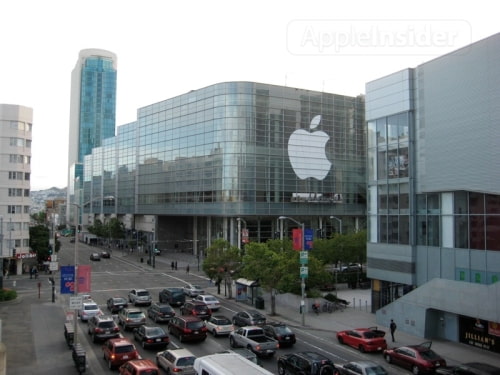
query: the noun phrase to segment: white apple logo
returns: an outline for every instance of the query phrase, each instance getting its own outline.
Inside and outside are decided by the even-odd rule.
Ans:
[[[329,139],[329,137],[325,132],[321,131],[310,132],[304,129],[298,129],[291,134],[288,143],[288,153],[290,162],[295,173],[300,179],[305,179],[311,177],[319,180],[323,180],[329,172],[331,167],[331,162],[326,158],[325,146]],[[317,115],[311,120],[310,127],[311,130],[315,129],[319,124],[321,120],[321,115]]]

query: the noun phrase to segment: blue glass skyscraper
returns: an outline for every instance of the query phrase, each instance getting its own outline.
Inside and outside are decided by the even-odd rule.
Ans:
[[[73,221],[70,209],[72,204],[79,204],[78,192],[83,180],[81,164],[85,156],[91,153],[93,148],[101,146],[103,141],[115,135],[116,107],[117,61],[116,55],[108,51],[97,49],[87,49],[80,51],[78,60],[72,73],[71,92],[68,167],[68,198],[67,219]]]

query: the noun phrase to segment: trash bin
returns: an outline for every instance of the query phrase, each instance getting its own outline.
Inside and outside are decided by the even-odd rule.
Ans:
[[[260,297],[256,297],[255,302],[255,307],[258,309],[264,309],[265,307],[264,301],[263,297],[259,296]]]

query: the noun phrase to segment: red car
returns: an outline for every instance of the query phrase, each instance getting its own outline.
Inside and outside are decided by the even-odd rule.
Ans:
[[[446,360],[430,349],[432,342],[424,342],[423,344],[404,346],[385,350],[383,354],[385,359],[388,363],[392,363],[411,370],[413,374],[428,373],[434,373],[437,368],[446,367]]]
[[[367,352],[382,351],[387,349],[387,341],[384,339],[385,331],[379,330],[375,327],[371,327],[369,328],[362,328],[340,331],[337,334],[337,338],[340,344],[343,344],[351,346],[357,349],[361,352]]]

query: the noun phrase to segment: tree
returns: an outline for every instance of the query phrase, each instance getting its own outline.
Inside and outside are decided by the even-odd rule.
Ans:
[[[106,225],[106,229],[107,229],[111,239],[120,239],[125,238],[125,227],[123,223],[121,222],[116,218],[111,218]]]
[[[240,250],[236,247],[230,245],[228,241],[221,239],[216,239],[206,251],[207,255],[203,263],[203,270],[209,278],[215,280],[218,290],[219,295],[220,293],[220,283],[224,279],[228,288],[228,298],[232,298],[232,278],[234,274],[238,272],[241,266],[241,261]]]
[[[29,230],[30,234],[29,245],[32,250],[37,254],[37,261],[40,263],[47,260],[49,255],[49,242],[50,232],[48,228],[44,225],[31,226]]]
[[[265,243],[258,243],[254,242],[250,243],[245,246],[245,254],[243,261],[242,275],[253,280],[258,280],[261,287],[270,292],[271,296],[271,314],[276,315],[276,302],[275,298],[280,280],[284,277],[287,270],[288,259],[293,255],[291,240],[270,240]]]
[[[32,214],[31,217],[36,224],[38,225],[42,225],[46,223],[46,212],[44,211],[40,211]]]

